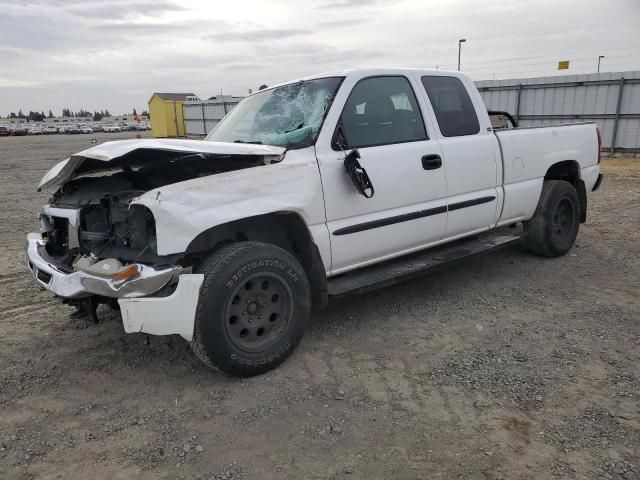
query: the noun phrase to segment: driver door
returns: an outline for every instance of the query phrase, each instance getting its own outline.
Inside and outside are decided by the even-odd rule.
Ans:
[[[416,250],[443,239],[447,219],[445,170],[442,163],[442,155],[439,142],[430,139],[410,79],[401,75],[392,75],[363,78],[355,82],[346,99],[342,111],[327,118],[326,125],[341,126],[340,133],[346,144],[345,152],[336,145],[336,136],[321,135],[316,147],[324,194],[327,223],[330,237],[332,257],[331,273],[335,274]],[[376,192],[372,198],[366,198],[358,192],[344,168],[345,153],[357,147],[360,155],[360,164],[367,172]]]

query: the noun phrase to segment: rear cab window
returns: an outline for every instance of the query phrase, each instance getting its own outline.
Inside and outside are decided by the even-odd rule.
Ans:
[[[441,132],[444,137],[453,137],[479,134],[480,130],[477,114],[466,88],[459,78],[446,76],[423,76],[421,80],[433,108]]]

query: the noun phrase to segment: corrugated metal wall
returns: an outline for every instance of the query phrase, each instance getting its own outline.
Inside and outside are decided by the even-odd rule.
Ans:
[[[477,81],[476,84],[488,110],[507,111],[513,114],[522,126],[532,126],[593,121],[597,123],[603,136],[603,147],[610,149],[613,145],[616,151],[640,152],[640,71],[560,76],[522,79]],[[615,134],[615,146],[613,140]]]
[[[184,105],[184,112],[185,130],[187,136],[200,136],[205,135],[210,132],[213,128],[242,98],[229,96],[220,96],[205,101],[197,100],[187,100]]]

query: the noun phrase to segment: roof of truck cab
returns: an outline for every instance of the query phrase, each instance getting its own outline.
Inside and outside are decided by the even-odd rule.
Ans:
[[[314,74],[299,78],[286,81],[269,87],[269,89],[302,81],[306,81],[323,78],[336,77],[345,77],[354,76],[361,77],[387,75],[393,74],[398,75],[408,73],[416,73],[424,75],[441,75],[461,77],[465,76],[462,72],[446,70],[435,69],[400,67],[377,67],[373,68],[361,68],[347,69],[339,71],[327,72]],[[253,92],[255,94],[260,92]]]
[[[387,74],[392,73],[397,74],[409,72],[414,72],[426,74],[452,74],[456,76],[462,75],[461,72],[436,69],[401,67],[374,67],[370,68],[357,68],[338,71],[315,74],[303,77],[299,80],[307,80],[321,78],[340,76],[353,76],[351,75],[363,76]]]

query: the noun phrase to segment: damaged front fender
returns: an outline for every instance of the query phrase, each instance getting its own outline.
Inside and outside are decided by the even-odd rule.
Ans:
[[[324,220],[321,184],[313,146],[305,149],[288,151],[284,161],[266,166],[228,172],[190,180],[154,189],[133,200],[132,204],[143,205],[151,211],[155,219],[158,255],[164,255],[185,252],[191,241],[207,229],[237,220],[264,214],[287,211],[298,213],[310,225]]]

